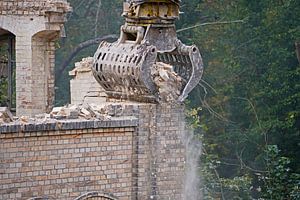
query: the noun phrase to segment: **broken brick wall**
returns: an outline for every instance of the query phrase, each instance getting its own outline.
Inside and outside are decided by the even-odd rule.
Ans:
[[[135,103],[130,103],[117,103],[112,105],[122,111],[120,114],[125,115],[132,115],[137,117],[139,126],[137,128],[137,133],[134,140],[135,151],[134,156],[134,171],[133,178],[136,180],[133,186],[137,200],[142,200],[146,199],[167,200],[183,200],[183,194],[185,171],[186,150],[185,145],[185,136],[186,130],[184,105],[180,104],[157,104]]]
[[[83,58],[82,61],[78,62],[75,63],[75,67],[71,72],[70,70],[69,75],[73,77],[70,81],[70,85],[71,103],[72,104],[80,105],[81,104],[88,103],[101,104],[106,101],[106,96],[107,96],[104,91],[104,90],[98,82],[97,82],[92,73],[92,67],[94,60],[92,57],[86,57],[88,58]]]
[[[96,191],[102,193],[109,193],[120,199],[145,200],[149,199],[166,200],[182,200],[185,171],[185,148],[183,137],[185,133],[184,106],[175,104],[152,104],[128,102],[105,102],[107,109],[115,116],[108,120],[58,120],[54,122],[44,123],[21,124],[17,125],[12,124],[0,126],[0,199],[24,199],[37,196],[55,199],[73,200],[77,197],[87,192]]]
[[[0,0],[0,30],[6,34],[7,31],[15,36],[16,74],[16,114],[19,116],[24,115],[33,116],[50,110],[53,104],[54,98],[54,54],[55,48],[54,43],[64,31],[64,23],[66,20],[66,13],[72,10],[69,4],[66,0]]]

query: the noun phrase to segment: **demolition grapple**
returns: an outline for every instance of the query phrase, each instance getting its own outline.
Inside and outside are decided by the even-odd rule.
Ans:
[[[134,100],[138,101],[147,102],[157,101],[159,97],[158,89],[153,80],[151,72],[152,67],[158,62],[162,62],[171,65],[174,71],[182,78],[183,82],[178,101],[182,102],[199,82],[203,72],[203,62],[199,51],[196,46],[186,46],[176,37],[175,21],[179,16],[180,0],[126,0],[124,3],[124,10],[123,15],[126,20],[125,25],[121,26],[121,32],[120,37],[115,43],[102,42],[99,46],[94,56],[93,73],[96,79],[105,90],[109,97]]]

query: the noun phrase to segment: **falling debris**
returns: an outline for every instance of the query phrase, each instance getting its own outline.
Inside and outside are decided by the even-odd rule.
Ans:
[[[176,102],[181,93],[181,90],[183,85],[183,81],[181,77],[177,74],[174,71],[172,66],[168,64],[160,62],[157,62],[152,70],[152,74],[153,80],[157,87],[159,92],[159,97],[161,101],[166,102]]]

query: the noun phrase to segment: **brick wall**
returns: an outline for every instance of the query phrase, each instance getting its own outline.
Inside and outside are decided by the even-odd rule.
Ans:
[[[109,127],[88,129],[47,131],[15,133],[2,133],[0,145],[0,199],[28,199],[32,197],[45,197],[64,200],[73,199],[89,191],[104,191],[107,193],[112,193],[121,199],[130,199],[132,191],[132,169],[133,135],[135,131],[134,120],[127,123],[115,121],[103,122],[101,126],[107,126]],[[64,123],[65,127],[75,126],[68,123]]]
[[[185,170],[185,160],[186,158],[184,141],[185,127],[185,117],[184,106],[176,104],[172,105],[168,104],[154,104],[130,103],[126,105],[122,105],[124,115],[133,115],[137,117],[139,121],[138,132],[134,139],[135,152],[134,157],[134,177],[136,181],[133,187],[136,192],[137,199],[141,200],[145,199],[168,200],[183,200],[183,193]],[[121,106],[117,104],[112,106]]]
[[[60,121],[42,124],[8,125],[0,127],[0,159],[1,163],[0,180],[0,199],[24,199],[34,196],[47,196],[56,199],[72,200],[87,192],[96,191],[102,193],[110,193],[119,199],[146,200],[150,199],[163,200],[183,200],[183,195],[185,168],[185,146],[182,138],[185,132],[184,113],[184,106],[180,105],[155,104],[108,102],[106,104],[109,113],[113,113],[116,117],[109,121]]]
[[[54,95],[55,97],[54,88],[54,77],[55,71],[54,73],[55,61],[55,43],[47,38],[37,35],[32,38],[32,63],[33,61],[32,68],[32,74],[31,79],[35,81],[32,82],[32,91],[36,91],[32,95],[32,102],[35,106],[31,109],[31,115],[39,114],[45,112],[51,112],[52,107],[54,103]]]
[[[0,3],[0,15],[46,15],[45,11],[49,11],[64,12],[68,10],[69,8],[70,10],[69,5],[66,0],[51,0],[53,1],[47,0],[1,0]]]
[[[78,104],[88,103],[101,104],[105,102],[106,102],[106,95],[103,88],[100,85],[95,79],[92,73],[93,58],[91,57],[87,57],[89,58],[82,58],[84,59],[80,62],[75,63],[75,67],[71,72],[70,70],[69,75],[73,77],[70,81],[70,82],[71,104],[75,104],[80,105]]]
[[[58,39],[63,28],[63,25],[66,20],[65,16],[71,9],[66,0],[0,0],[0,30],[3,29],[8,31],[14,35],[16,42],[15,46],[16,62],[16,112],[18,116],[26,115],[29,116],[33,116],[50,110],[52,106],[54,98],[54,65],[55,61],[54,54],[55,49],[54,42]]]

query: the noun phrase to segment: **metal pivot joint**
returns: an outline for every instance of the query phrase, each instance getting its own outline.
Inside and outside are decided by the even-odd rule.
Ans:
[[[158,100],[159,96],[158,89],[153,80],[151,73],[152,67],[158,62],[162,62],[171,65],[176,73],[183,79],[183,86],[178,101],[180,102],[184,101],[192,90],[200,81],[203,71],[203,62],[199,51],[197,47],[184,45],[177,37],[174,23],[179,15],[179,0],[126,0],[124,3],[124,10],[123,15],[126,20],[125,25],[121,26],[121,31],[120,38],[115,43],[102,42],[99,46],[94,56],[93,73],[96,79],[105,90],[109,97],[120,98],[148,102],[153,102]]]

